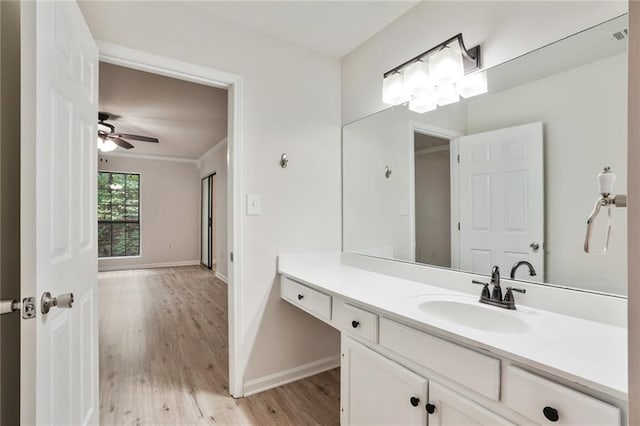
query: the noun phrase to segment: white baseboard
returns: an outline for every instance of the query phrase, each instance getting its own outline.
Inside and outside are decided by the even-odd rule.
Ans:
[[[221,274],[217,271],[215,273],[215,277],[219,279],[225,283],[226,284],[228,284],[228,280],[227,277]]]
[[[98,271],[100,272],[125,270],[144,269],[163,268],[168,267],[191,266],[200,265],[200,260],[189,260],[191,261],[168,262],[162,263],[140,264],[133,264],[111,265],[100,265],[99,261]]]
[[[308,377],[333,369],[340,366],[340,356],[332,356],[315,361],[301,366],[275,373],[265,376],[247,381],[244,385],[244,397],[248,396]]]

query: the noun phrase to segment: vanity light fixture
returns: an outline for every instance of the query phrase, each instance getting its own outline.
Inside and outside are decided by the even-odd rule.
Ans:
[[[459,101],[461,96],[466,98],[484,93],[488,90],[485,71],[476,72],[481,68],[480,45],[467,49],[464,44],[462,34],[460,33],[387,72],[383,76],[383,102],[392,105],[398,105],[409,101],[409,110],[420,113],[434,110],[438,105],[442,106]]]

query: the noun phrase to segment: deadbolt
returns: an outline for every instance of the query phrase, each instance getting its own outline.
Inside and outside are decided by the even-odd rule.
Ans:
[[[61,295],[54,297],[51,296],[50,292],[44,292],[41,299],[41,311],[43,314],[47,314],[51,307],[68,308],[72,308],[74,302],[74,298],[73,293],[69,293]]]
[[[530,244],[530,248],[534,251],[538,251],[540,247],[539,243],[535,242],[533,242]]]

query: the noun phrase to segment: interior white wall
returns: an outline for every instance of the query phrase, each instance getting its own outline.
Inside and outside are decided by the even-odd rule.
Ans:
[[[466,46],[482,45],[483,68],[496,65],[628,11],[627,1],[609,1],[575,1],[571,2],[551,1],[540,2],[530,1],[498,1],[422,2],[342,59],[342,123],[347,123],[381,110],[386,106],[381,102],[382,80],[383,73],[462,31]]]
[[[241,351],[245,359],[238,361],[246,364],[245,382],[339,354],[339,336],[336,331],[280,300],[276,263],[277,253],[339,250],[341,229],[340,192],[340,65],[338,60],[268,37],[222,19],[211,16],[182,2],[90,2],[79,3],[93,35],[97,39],[239,75],[243,78],[242,106],[243,126],[242,131],[243,151],[241,176],[245,193],[260,194],[262,198],[262,216],[243,216],[242,252],[238,257],[242,270],[240,333],[243,341]],[[290,158],[288,169],[280,169],[279,158],[284,151]]]
[[[136,257],[98,258],[99,270],[125,269],[135,267],[147,267],[151,266],[200,264],[200,187],[199,172],[195,162],[161,161],[131,157],[111,156],[100,156],[98,164],[99,171],[140,173],[140,219],[141,255]]]
[[[568,285],[620,294],[627,293],[627,210],[615,209],[613,213],[614,226],[609,253],[605,256],[586,255],[582,248],[585,233],[586,219],[599,195],[596,178],[603,166],[611,166],[618,178],[614,187],[615,193],[627,193],[627,118],[626,113],[627,83],[626,52],[540,80],[497,93],[470,99],[468,103],[468,133],[471,134],[539,121],[544,122],[545,214],[545,281],[562,285]],[[594,250],[602,247],[605,235],[601,232],[594,238]],[[596,224],[603,231],[606,224],[604,213]]]
[[[210,175],[216,172],[215,187],[215,204],[214,208],[215,226],[215,242],[216,266],[216,274],[226,281],[228,274],[227,229],[227,153],[227,142],[225,138],[224,140],[218,143],[199,160],[198,164],[200,179]]]
[[[415,191],[416,261],[436,266],[451,267],[451,224],[450,175],[451,171],[449,145],[447,140],[446,150],[429,153],[415,156]]]
[[[0,299],[20,299],[20,118],[20,3],[16,1],[1,1],[0,7],[0,172]],[[16,312],[10,315],[3,315],[0,320],[0,424],[5,425],[19,424],[20,390],[20,313]]]

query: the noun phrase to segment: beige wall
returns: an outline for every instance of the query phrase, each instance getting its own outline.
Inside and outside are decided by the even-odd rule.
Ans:
[[[19,189],[20,175],[20,44],[19,30],[20,12],[19,3],[12,1],[1,1],[0,7],[0,176],[0,299],[20,299],[20,193]],[[0,316],[0,396],[0,425],[19,425],[20,365],[20,313]]]
[[[139,257],[105,259],[99,259],[99,270],[124,269],[135,267],[148,267],[168,265],[200,264],[200,184],[198,168],[194,162],[163,161],[117,156],[100,156],[98,167],[101,171],[140,173],[141,253]]]
[[[451,267],[451,227],[450,160],[449,145],[447,142],[445,150],[415,156],[415,204],[416,262],[446,267]]]
[[[227,166],[226,162],[227,152],[227,144],[226,139],[217,144],[201,158],[198,165],[200,178],[216,173],[215,184],[215,192],[216,196],[214,209],[215,225],[215,244],[216,266],[216,274],[226,281],[228,274],[228,263],[227,240],[228,235],[227,224]]]

